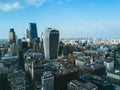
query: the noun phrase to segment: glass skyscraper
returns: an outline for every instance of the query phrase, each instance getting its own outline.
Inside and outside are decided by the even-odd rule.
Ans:
[[[34,39],[38,37],[37,31],[37,27],[36,23],[30,23],[30,35],[31,39]]]
[[[55,29],[51,28],[47,28],[43,33],[43,43],[44,49],[45,59],[48,60],[53,59],[57,59],[58,54],[58,50],[59,36],[59,31]]]

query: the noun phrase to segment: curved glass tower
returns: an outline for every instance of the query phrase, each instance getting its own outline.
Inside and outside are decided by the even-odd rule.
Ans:
[[[51,28],[47,28],[43,33],[43,43],[44,49],[45,59],[48,60],[53,59],[57,59],[58,54],[58,50],[59,36],[59,31],[55,29]]]

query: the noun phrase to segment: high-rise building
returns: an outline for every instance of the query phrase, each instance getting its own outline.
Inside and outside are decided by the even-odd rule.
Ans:
[[[26,33],[26,38],[30,38],[30,32],[27,28]]]
[[[58,50],[59,36],[59,31],[55,29],[51,28],[47,28],[43,33],[43,43],[45,58],[46,60],[55,59],[57,59],[58,54]]]
[[[30,35],[31,39],[34,39],[38,37],[37,28],[37,27],[36,23],[30,23]]]
[[[16,39],[14,29],[12,27],[9,32],[9,43],[12,44],[12,43],[16,43]]]
[[[47,72],[43,72],[43,76],[41,78],[42,86],[42,90],[54,90],[54,77],[51,71],[45,71]]]

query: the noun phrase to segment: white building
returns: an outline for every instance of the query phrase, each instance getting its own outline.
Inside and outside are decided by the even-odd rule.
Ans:
[[[103,62],[105,63],[104,64],[107,71],[113,71],[114,69],[114,60],[107,60]]]
[[[112,72],[107,72],[107,77],[109,77],[113,78],[117,80],[120,80],[120,70],[116,70]]]
[[[43,76],[41,78],[42,86],[42,90],[54,90],[54,76],[53,76],[51,71],[45,71],[47,72],[43,72]]]

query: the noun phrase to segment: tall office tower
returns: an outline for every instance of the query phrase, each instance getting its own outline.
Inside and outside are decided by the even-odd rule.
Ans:
[[[43,33],[43,43],[45,58],[46,60],[55,59],[57,59],[58,54],[58,50],[59,36],[59,31],[55,29],[51,28],[47,28]]]
[[[26,33],[26,38],[30,38],[30,32],[27,28]]]
[[[30,35],[31,39],[34,39],[38,37],[37,31],[37,27],[36,23],[30,23]]]
[[[42,90],[54,90],[54,77],[51,71],[45,71],[47,72],[43,72],[43,76],[41,78],[42,86]]]
[[[16,43],[16,38],[15,33],[13,28],[11,28],[9,32],[9,42],[10,44],[15,43]]]

